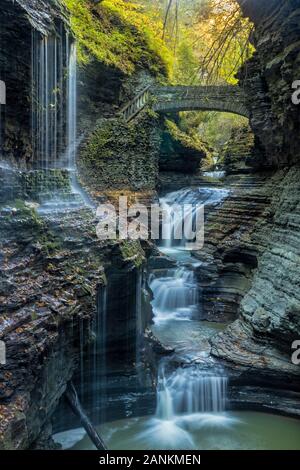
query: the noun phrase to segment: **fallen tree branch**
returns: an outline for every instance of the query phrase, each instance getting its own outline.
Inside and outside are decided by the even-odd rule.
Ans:
[[[75,415],[79,417],[81,423],[91,440],[98,450],[108,450],[104,442],[91,422],[85,413],[82,407],[80,402],[75,388],[73,383],[69,381],[65,394],[68,403]]]

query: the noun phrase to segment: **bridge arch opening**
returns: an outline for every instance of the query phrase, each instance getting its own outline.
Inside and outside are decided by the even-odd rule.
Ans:
[[[160,165],[161,171],[173,171],[188,173],[207,172],[225,170],[225,167],[232,167],[238,165],[242,168],[246,166],[251,154],[251,150],[254,145],[254,136],[250,128],[248,118],[234,113],[214,111],[193,111],[195,110],[176,113],[169,113],[165,115],[165,121],[167,130],[164,134]],[[178,140],[183,142],[183,150],[178,143]],[[177,141],[174,146],[171,142],[172,139]],[[187,149],[186,154],[184,152],[184,145]],[[198,164],[197,161],[197,149],[198,151]]]

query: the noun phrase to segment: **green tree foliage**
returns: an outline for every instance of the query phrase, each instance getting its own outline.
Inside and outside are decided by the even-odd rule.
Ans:
[[[106,0],[96,3],[91,0],[63,0],[71,15],[71,25],[79,45],[79,59],[85,64],[91,55],[109,65],[115,66],[126,73],[132,73],[138,65],[147,67],[154,73],[167,75],[171,82],[184,84],[199,83],[236,83],[235,75],[240,66],[251,54],[253,49],[248,40],[251,28],[249,21],[242,17],[240,7],[235,0]]]
[[[133,73],[138,66],[147,67],[155,74],[169,75],[172,65],[172,55],[162,39],[157,33],[157,27],[159,30],[159,24],[154,22],[151,16],[145,13],[145,9],[140,5],[124,0],[104,0],[97,4],[90,0],[63,0],[71,15],[71,26],[78,43],[78,58],[81,63],[86,64],[92,56],[110,66],[114,66],[127,74]]]
[[[79,60],[84,64],[94,57],[106,64],[117,68],[126,74],[131,74],[140,67],[147,68],[156,76],[165,77],[173,84],[237,84],[235,75],[241,65],[254,52],[249,40],[252,27],[248,20],[242,17],[240,8],[236,0],[106,0],[96,3],[91,0],[63,0],[71,15],[71,26],[77,39]],[[230,127],[244,126],[244,118],[222,113],[185,113],[181,120],[181,127],[196,141],[199,137],[205,140],[218,152],[227,139]]]

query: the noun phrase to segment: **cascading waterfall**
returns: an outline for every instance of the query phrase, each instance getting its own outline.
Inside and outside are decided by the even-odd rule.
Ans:
[[[150,287],[154,295],[154,299],[152,303],[154,315],[154,320],[155,324],[173,319],[182,320],[191,319],[195,317],[199,311],[199,291],[192,266],[198,262],[190,257],[183,263],[177,262],[177,269],[168,270],[162,277],[158,277],[152,276],[150,280]],[[183,218],[189,217],[194,219],[197,211],[197,206],[202,205],[213,207],[219,204],[228,195],[228,191],[220,188],[188,188],[167,194],[160,202],[163,209],[169,216],[170,223],[168,230],[169,239],[163,241],[163,245],[161,249],[171,256],[177,256],[184,248],[186,239],[177,240],[175,236],[179,226],[182,227],[184,222]],[[189,204],[189,211],[184,213],[182,210],[177,210],[185,204]]]
[[[187,321],[199,319],[200,307],[199,291],[193,267],[198,262],[191,257],[182,259],[185,240],[176,240],[176,233],[180,232],[184,222],[183,217],[195,218],[197,205],[205,204],[206,208],[216,206],[228,195],[228,191],[217,188],[201,188],[193,189],[189,188],[168,194],[160,201],[162,206],[169,216],[171,223],[169,230],[169,240],[164,241],[161,250],[176,260],[177,267],[165,271],[163,276],[157,277],[152,273],[150,280],[150,285],[154,298],[152,302],[154,317],[155,331],[159,333],[159,328],[165,328],[169,321]],[[178,420],[186,419],[190,420],[198,414],[220,413],[225,410],[226,400],[227,379],[222,373],[208,372],[197,365],[182,367],[167,373],[168,361],[163,360],[159,368],[157,390],[156,425],[154,422],[154,432],[169,432],[176,439],[184,439],[188,446],[194,445],[188,432],[183,430],[185,425],[181,423],[178,428]],[[190,209],[188,213],[184,213],[179,207],[185,204],[190,204]]]
[[[214,171],[206,172],[203,173],[203,176],[210,178],[220,179],[224,178],[224,177],[226,173],[225,171],[217,170]]]
[[[227,378],[223,376],[210,375],[204,374],[200,367],[196,365],[192,367],[179,368],[167,376],[164,366],[161,367],[157,390],[157,402],[156,417],[163,420],[171,420],[182,414],[209,413],[219,413],[225,410],[226,402],[227,382]]]
[[[168,223],[165,224],[165,231],[162,243],[162,247],[169,248],[179,247],[184,248],[187,242],[192,241],[186,239],[185,235],[184,226],[189,224],[190,229],[194,227],[197,213],[199,206],[203,205],[213,207],[219,204],[228,194],[228,190],[217,188],[189,188],[170,193],[160,199],[161,206],[165,214],[165,218]]]
[[[187,268],[180,265],[177,269],[171,269],[167,271],[166,277],[157,278],[153,277],[150,283],[150,287],[153,293],[154,297],[152,304],[154,315],[154,321],[156,324],[173,319],[183,320],[190,319],[197,314],[199,303],[199,296],[198,289],[193,270]]]
[[[145,429],[138,437],[141,442],[145,442],[155,449],[199,449],[194,439],[197,432],[205,433],[231,425],[234,421],[224,412],[226,404],[227,380],[225,376],[205,373],[198,365],[183,367],[167,372],[168,361],[163,360],[159,372],[157,388],[157,404],[155,416],[147,422]]]

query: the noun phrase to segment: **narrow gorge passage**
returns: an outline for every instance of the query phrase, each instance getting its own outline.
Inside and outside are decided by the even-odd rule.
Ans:
[[[134,386],[123,383],[123,389],[128,390],[126,397],[119,391],[116,395],[111,377],[107,383],[107,365],[100,364],[102,385],[101,389],[97,388],[91,394],[100,393],[107,400],[112,399],[116,408],[118,401],[128,400],[128,406],[125,413],[129,418],[117,421],[111,419],[110,413],[115,414],[111,407],[102,403],[102,407],[110,410],[104,418],[98,418],[102,423],[97,429],[103,435],[110,449],[194,449],[248,449],[254,447],[258,449],[276,449],[280,442],[281,448],[299,447],[300,428],[297,420],[261,413],[245,411],[233,411],[229,405],[228,392],[229,373],[219,362],[211,357],[210,338],[226,328],[227,323],[210,322],[203,320],[201,292],[197,283],[195,268],[201,269],[201,262],[185,246],[185,240],[175,240],[176,227],[184,222],[176,210],[179,203],[191,203],[194,216],[197,204],[205,205],[206,218],[210,211],[222,205],[230,193],[230,188],[209,186],[193,187],[166,194],[160,198],[160,204],[171,221],[168,238],[159,242],[158,249],[168,268],[155,268],[155,258],[147,272],[148,284],[154,297],[151,303],[153,311],[153,323],[150,329],[160,343],[170,354],[159,359],[156,368],[156,393],[152,396],[150,383],[147,397],[147,382],[142,376]],[[55,434],[53,439],[66,449],[83,450],[92,449],[93,446],[81,427],[72,430]],[[106,314],[101,313],[100,331],[106,331]],[[100,403],[96,401],[90,412],[94,417]],[[289,437],[282,439],[282,429],[294,437],[292,443]],[[143,295],[141,282],[137,285],[138,297]],[[149,417],[138,416],[145,409]],[[210,177],[219,178],[224,175],[213,173]],[[129,370],[132,377],[138,370]],[[141,345],[137,343],[136,358]],[[106,341],[102,332],[102,341]],[[107,350],[104,355],[108,358]],[[132,414],[137,416],[130,418]]]
[[[300,450],[300,131],[300,5],[298,0],[0,0],[0,451],[25,450],[38,459],[40,451],[93,450],[124,451],[182,451],[223,450]],[[98,460],[97,452],[86,453],[86,465],[91,454]],[[70,452],[59,452],[64,460]]]

